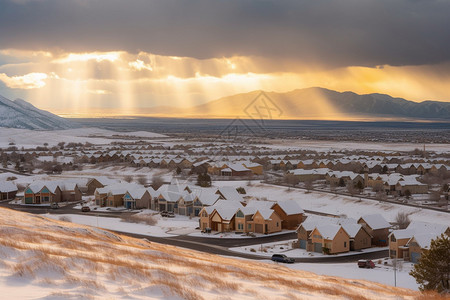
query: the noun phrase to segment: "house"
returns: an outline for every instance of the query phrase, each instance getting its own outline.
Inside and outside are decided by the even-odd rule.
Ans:
[[[209,228],[214,231],[219,231],[219,232],[235,230],[235,224],[234,219],[236,214],[238,210],[244,208],[242,204],[238,201],[222,200],[218,200],[214,205],[210,206],[203,207],[199,214],[200,216],[199,224],[201,230],[206,230],[204,229]]]
[[[16,185],[11,181],[0,181],[0,200],[14,199],[15,198],[18,191],[18,189]]]
[[[409,190],[410,194],[424,194],[428,193],[428,186],[429,185],[418,182],[416,178],[410,178],[406,179],[403,179],[398,181],[395,188],[399,195],[405,195],[407,190]]]
[[[213,191],[203,189],[197,196],[194,202],[193,206],[194,210],[194,214],[195,216],[199,216],[199,214],[202,208],[207,206],[211,206],[215,204],[221,197],[219,194],[217,194]]]
[[[76,182],[68,181],[59,184],[59,186],[61,190],[61,201],[70,202],[74,202],[81,201],[82,199],[82,193]]]
[[[308,181],[313,181],[321,179],[325,179],[326,174],[330,171],[327,169],[314,169],[310,170],[304,169],[296,169],[286,172],[289,174],[291,174],[295,176],[298,180],[303,182]]]
[[[393,230],[389,235],[389,254],[390,258],[402,258],[405,256],[409,257],[409,250],[407,246],[406,245],[408,242],[413,236],[415,231],[410,229],[402,229],[400,230]]]
[[[145,208],[150,209],[151,205],[151,201],[152,197],[148,189],[144,188],[139,188],[135,189],[127,190],[123,197],[124,207],[128,209],[143,209]]]
[[[119,207],[124,206],[124,197],[127,192],[145,188],[141,185],[130,183],[114,183],[116,184],[109,185],[102,188],[97,188],[94,194],[95,196],[96,205],[102,206],[115,207]]]
[[[413,262],[417,261],[423,251],[429,248],[429,244],[433,238],[437,237],[443,233],[449,235],[450,233],[450,226],[446,225],[424,222],[412,221],[406,229],[398,230],[394,230],[389,236],[389,254],[391,258],[401,258],[405,260],[410,260]]]
[[[305,249],[308,251],[314,251],[314,245],[311,238],[311,233],[315,228],[321,224],[345,225],[346,224],[357,224],[355,219],[347,218],[337,218],[321,216],[312,215],[308,217],[303,221],[297,229],[298,244],[297,244],[299,248]]]
[[[49,182],[35,182],[31,184],[25,189],[24,194],[24,204],[49,204],[55,202],[61,202],[62,197],[61,196],[62,192],[57,182],[47,181]]]
[[[293,230],[298,228],[299,224],[303,222],[304,216],[304,212],[302,208],[298,204],[298,203],[292,200],[286,200],[282,201],[279,201],[271,206],[271,209],[273,209],[281,219],[281,228],[286,229]]]
[[[372,237],[367,231],[361,224],[343,224],[342,226],[347,233],[349,234],[350,238],[350,251],[360,250],[361,249],[369,248],[371,247],[371,243]]]
[[[345,231],[341,225],[329,224],[322,224],[316,226],[314,230],[310,234],[314,252],[329,254],[334,254],[339,253],[348,252],[350,248],[350,238],[349,234]]]
[[[94,195],[95,192],[97,188],[102,188],[106,186],[114,184],[119,183],[119,181],[114,179],[111,179],[107,177],[103,176],[99,176],[99,177],[89,179],[87,183],[86,184],[86,194],[89,195]]]
[[[281,231],[281,219],[275,211],[271,209],[260,208],[256,210],[256,211],[248,222],[246,222],[246,232],[251,232],[267,234]]]
[[[263,173],[263,166],[261,164],[252,162],[244,162],[243,165],[246,168],[250,169],[254,175],[262,175]]]
[[[381,214],[373,214],[367,215],[361,217],[356,223],[361,224],[372,237],[372,245],[383,246],[387,246],[388,242],[389,229],[391,226],[384,218]]]
[[[244,202],[244,200],[242,196],[238,193],[235,187],[220,187],[216,192],[216,194],[220,195],[222,199],[228,200],[231,201]]]
[[[242,164],[238,163],[229,164],[231,163],[227,164],[226,163],[226,168],[221,169],[220,174],[222,176],[240,177],[244,177],[244,176],[248,177],[253,175],[253,173],[251,169],[247,168]]]

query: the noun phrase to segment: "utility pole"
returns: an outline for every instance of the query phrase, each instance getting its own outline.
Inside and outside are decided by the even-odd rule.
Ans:
[[[396,288],[396,278],[397,262],[397,258],[394,258],[393,262],[394,272],[394,285]]]

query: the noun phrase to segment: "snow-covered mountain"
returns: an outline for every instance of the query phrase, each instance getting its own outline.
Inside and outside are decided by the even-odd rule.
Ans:
[[[22,99],[17,99],[12,101],[0,95],[0,127],[16,128],[38,130],[53,130],[66,129],[78,127],[77,125],[61,117],[55,115],[47,111],[41,110]]]

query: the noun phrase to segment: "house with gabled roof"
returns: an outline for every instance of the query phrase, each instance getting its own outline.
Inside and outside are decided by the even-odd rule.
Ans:
[[[134,189],[128,189],[126,193],[125,193],[123,197],[124,207],[128,209],[150,209],[151,205],[151,195],[148,189],[144,188],[138,188]]]
[[[296,201],[292,200],[282,200],[284,201],[279,201],[272,205],[271,207],[277,214],[281,219],[281,225],[282,229],[286,229],[293,230],[298,228],[299,224],[303,222],[304,216],[304,211]]]
[[[358,219],[358,224],[361,224],[372,237],[372,245],[382,246],[386,246],[388,244],[388,240],[389,230],[391,226],[384,218],[381,214],[371,214],[369,215],[364,215]]]
[[[369,248],[371,247],[371,243],[372,237],[367,231],[361,224],[352,224],[348,223],[346,224],[342,224],[342,226],[347,233],[349,234],[350,238],[350,251],[360,250],[361,249]]]
[[[345,231],[341,225],[327,224],[319,224],[315,228],[311,233],[311,239],[313,246],[313,251],[318,253],[333,254],[339,253],[348,252],[350,248],[350,235]]]
[[[220,195],[215,193],[215,192],[210,190],[202,189],[198,194],[195,200],[193,205],[194,211],[194,216],[198,216],[202,208],[207,206],[211,206],[215,204],[221,197]]]
[[[62,192],[59,186],[56,182],[48,181],[44,182],[33,182],[25,189],[24,194],[24,204],[49,204],[55,202],[61,202],[61,196]]]
[[[281,219],[278,215],[273,209],[263,208],[258,208],[252,216],[250,221],[246,222],[246,232],[250,232],[267,234],[281,231]]]
[[[15,198],[18,191],[18,189],[16,185],[11,181],[0,181],[0,200],[14,199]]]
[[[236,188],[232,187],[221,187],[217,189],[216,194],[220,195],[222,198],[223,199],[231,201],[244,202],[244,200],[242,196],[237,192]]]

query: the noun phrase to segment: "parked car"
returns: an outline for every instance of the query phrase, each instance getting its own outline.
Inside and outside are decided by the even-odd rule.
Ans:
[[[52,209],[58,209],[59,207],[58,203],[54,202],[52,202],[50,206]]]
[[[363,260],[358,260],[358,264],[357,262],[359,268],[371,268],[371,269],[375,268],[375,265],[373,261],[372,260],[368,260],[362,259]]]
[[[162,217],[168,217],[168,212],[166,211],[161,211],[160,214]]]
[[[84,212],[90,212],[90,208],[87,206],[82,206],[81,211]]]
[[[272,261],[286,263],[294,263],[296,259],[288,257],[286,255],[282,254],[273,254],[271,258]]]
[[[167,217],[172,218],[176,217],[175,216],[174,212],[167,212]]]

